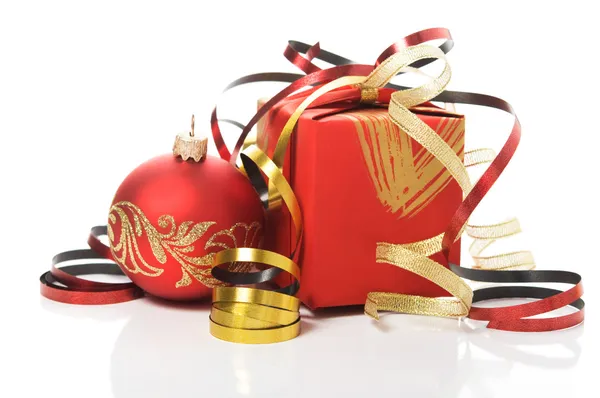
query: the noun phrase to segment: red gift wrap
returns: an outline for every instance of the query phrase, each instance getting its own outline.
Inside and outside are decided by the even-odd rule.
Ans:
[[[462,200],[461,188],[437,159],[391,122],[385,104],[364,105],[343,101],[360,95],[359,89],[346,89],[329,93],[301,115],[286,154],[283,170],[295,193],[303,211],[304,239],[300,255],[302,278],[299,299],[311,309],[348,305],[364,305],[368,293],[376,291],[400,293],[431,297],[450,296],[447,292],[431,282],[415,274],[389,264],[376,262],[375,250],[378,242],[402,244],[430,238],[443,232]],[[419,118],[440,135],[462,159],[464,151],[464,117],[428,103],[412,109]],[[291,115],[312,90],[288,98],[269,111],[258,127],[257,144],[269,155],[273,154],[279,135]],[[290,215],[284,206],[269,213],[265,243],[270,249],[289,256],[295,237]],[[456,241],[449,261],[460,264],[460,241]],[[382,89],[378,100],[389,99],[392,90]],[[444,257],[438,253],[431,258],[444,264]]]

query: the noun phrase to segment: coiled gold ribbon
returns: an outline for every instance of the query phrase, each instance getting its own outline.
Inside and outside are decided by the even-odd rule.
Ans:
[[[255,344],[280,342],[294,338],[300,333],[299,299],[290,295],[262,289],[246,287],[218,287],[213,290],[213,301],[210,318],[210,333],[220,339],[233,342]],[[216,255],[212,268],[238,261],[259,263],[280,269],[290,274],[298,283],[300,279],[300,269],[294,259],[302,240],[302,219],[299,205],[293,191],[281,171],[264,152],[255,146],[251,146],[244,151],[244,155],[265,173],[289,209],[296,231],[296,244],[291,258],[266,250],[250,248],[240,248],[221,251]]]

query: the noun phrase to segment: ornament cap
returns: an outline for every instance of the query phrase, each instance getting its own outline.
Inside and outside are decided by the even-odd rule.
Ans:
[[[184,160],[192,159],[196,162],[199,162],[205,158],[206,158],[207,152],[208,138],[201,136],[199,137],[195,136],[194,129],[195,120],[194,115],[192,115],[191,130],[189,133],[181,133],[176,136],[173,148],[173,155],[177,157],[179,156]]]

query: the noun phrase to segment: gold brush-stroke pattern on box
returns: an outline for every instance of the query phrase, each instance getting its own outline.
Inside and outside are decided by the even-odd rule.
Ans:
[[[390,120],[386,110],[380,109],[370,109],[340,115],[353,121],[355,126],[366,165],[380,202],[390,211],[402,217],[412,217],[428,205],[450,182],[452,178],[447,169],[429,152],[423,147],[413,154],[413,140]],[[464,122],[462,118],[450,117],[440,117],[435,129],[457,154],[462,151],[464,142]]]

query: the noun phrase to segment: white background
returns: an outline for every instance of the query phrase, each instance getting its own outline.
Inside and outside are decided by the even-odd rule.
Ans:
[[[5,397],[280,397],[397,395],[442,397],[595,396],[598,349],[598,246],[600,214],[596,193],[599,136],[598,113],[597,13],[593,1],[545,2],[371,1],[233,2],[1,1],[0,6],[0,239],[2,275],[0,294],[0,396]],[[448,57],[453,69],[451,88],[489,93],[506,99],[514,105],[524,126],[521,147],[479,216],[491,222],[517,214],[526,233],[518,244],[533,250],[539,269],[563,268],[583,273],[588,307],[586,325],[569,331],[526,335],[462,327],[452,320],[388,314],[377,327],[357,309],[304,315],[304,334],[291,342],[267,346],[244,346],[221,342],[208,335],[208,305],[175,306],[148,299],[113,306],[79,307],[50,302],[39,296],[37,278],[49,268],[51,256],[62,249],[84,247],[89,226],[103,223],[114,192],[126,174],[145,159],[170,150],[175,133],[188,129],[190,114],[196,113],[197,129],[209,132],[209,114],[223,87],[237,77],[257,71],[295,71],[280,54],[289,38],[314,43],[368,64],[389,44],[416,30],[438,26],[450,27],[457,45]],[[468,146],[501,146],[512,120],[496,112],[463,107],[468,119]],[[222,116],[248,121],[257,97],[273,93],[273,87],[258,86],[229,92],[222,100]]]

